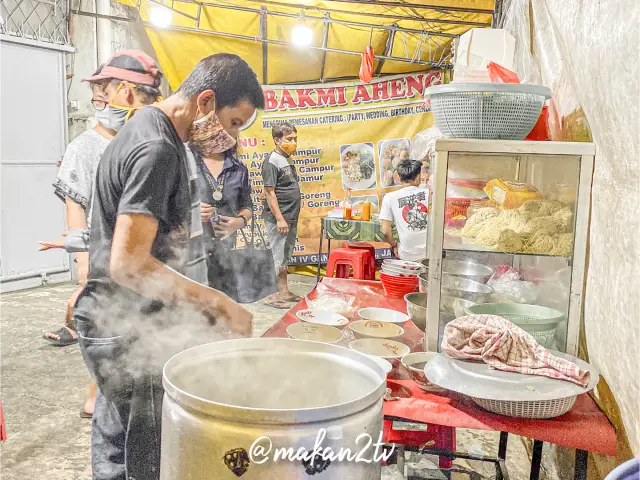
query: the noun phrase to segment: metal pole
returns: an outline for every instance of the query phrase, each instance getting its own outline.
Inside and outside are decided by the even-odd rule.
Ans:
[[[323,34],[322,49],[326,49],[328,44],[329,26],[329,22],[330,18],[328,13],[325,13],[325,20]],[[324,81],[324,75],[326,63],[326,50],[323,50],[322,57],[321,69],[320,78],[320,82],[323,83]]]
[[[267,13],[266,7],[262,6],[260,14],[260,37],[262,42],[263,72],[263,84],[268,86],[268,53],[267,32],[268,34],[267,25]]]
[[[358,16],[381,18],[396,20],[412,20],[422,22],[472,26],[485,27],[491,25],[487,22],[477,22],[436,18],[429,18],[420,16],[404,15],[395,15],[375,13],[371,13],[337,9],[325,8],[321,8],[268,0],[245,0],[252,3],[258,3],[262,5],[268,5],[314,11],[321,13],[334,13]],[[193,0],[184,0],[184,3],[197,3]],[[214,6],[215,4],[206,2],[201,4]],[[493,11],[487,11],[487,14],[491,14]],[[216,3],[215,6],[221,6]],[[440,10],[446,10],[444,7]]]
[[[383,25],[359,22],[331,19],[327,20],[331,23],[350,26],[360,27],[368,29],[373,28],[387,30],[399,30],[408,33],[422,34],[427,33],[434,36],[439,36],[447,38],[457,38],[459,35],[441,32],[413,29]],[[261,9],[232,5],[219,4],[214,2],[204,2],[199,5],[245,12],[261,13]],[[299,15],[287,13],[271,11],[267,11],[268,15],[278,16],[298,19]],[[326,21],[326,17],[305,16],[307,20]],[[153,0],[148,0],[153,3],[169,8],[165,5],[160,4]],[[177,13],[182,14],[182,12],[175,10]],[[486,26],[489,24],[483,23],[482,26]],[[184,13],[183,15],[193,19]],[[189,1],[186,3],[192,3]]]
[[[385,46],[384,55],[387,56],[391,55],[395,38],[396,30],[391,30],[389,35]],[[375,73],[376,76],[380,75],[382,69],[384,64],[384,59],[378,62]]]
[[[340,3],[344,3],[361,5],[382,6],[416,9],[423,9],[434,10],[440,12],[460,12],[493,15],[494,11],[492,10],[445,6],[440,5],[418,4],[409,3],[405,4],[400,2],[375,0],[330,0]]]
[[[255,37],[237,34],[198,29],[189,27],[174,26],[166,27],[165,30],[183,31],[187,32],[231,38],[253,41],[255,41]],[[443,65],[437,62],[425,61],[411,61],[411,59],[389,56],[377,55],[373,58],[380,60],[385,60],[396,61],[439,68],[449,68],[449,65]],[[304,48],[354,56],[360,56],[361,52],[357,52],[309,45]],[[265,39],[265,43],[290,47],[296,47],[293,43],[275,40]],[[152,23],[144,21],[142,22],[146,27],[157,28]]]

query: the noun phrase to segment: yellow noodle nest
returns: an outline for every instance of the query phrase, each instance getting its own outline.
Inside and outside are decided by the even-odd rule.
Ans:
[[[500,232],[498,240],[498,248],[500,251],[513,253],[515,252],[519,252],[523,249],[524,243],[522,236],[510,229],[507,229]]]
[[[549,254],[567,256],[571,255],[573,244],[572,228],[573,224],[573,214],[571,209],[560,202],[547,200],[529,200],[517,209],[503,210],[488,207],[479,209],[467,221],[464,227],[455,233],[455,235],[471,238],[475,243],[502,251],[512,253],[520,252],[538,254]]]

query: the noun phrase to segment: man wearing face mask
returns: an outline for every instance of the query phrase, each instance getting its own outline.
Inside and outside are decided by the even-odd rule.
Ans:
[[[252,317],[247,310],[222,293],[208,287],[200,205],[196,187],[197,167],[186,155],[185,142],[205,156],[227,152],[235,143],[239,129],[264,103],[264,96],[256,75],[246,62],[236,55],[216,54],[201,60],[172,96],[154,105],[139,110],[124,126],[105,151],[97,170],[92,209],[89,255],[90,263],[88,282],[76,305],[75,314],[84,360],[97,379],[99,389],[93,418],[92,441],[92,466],[94,480],[155,480],[159,478],[162,405],[162,367],[170,356],[194,344],[213,341],[217,338],[211,325],[243,335],[251,335]]]
[[[81,230],[88,227],[95,172],[102,153],[133,110],[155,102],[160,96],[159,87],[162,75],[155,61],[145,53],[137,50],[117,52],[89,78],[84,80],[91,84],[92,92],[92,103],[96,111],[96,118],[98,122],[95,127],[77,136],[67,147],[54,184],[54,192],[66,204],[66,217],[69,230]],[[66,325],[56,332],[45,332],[44,338],[57,347],[77,343],[77,335],[71,323],[71,312],[81,288],[69,299],[67,312],[68,320]],[[88,269],[88,252],[76,253],[77,275],[80,285],[86,284]]]
[[[262,175],[264,184],[265,200],[263,215],[266,227],[268,239],[273,253],[275,266],[278,277],[279,291],[266,299],[266,305],[281,309],[287,309],[291,307],[286,302],[296,302],[302,299],[289,291],[287,277],[287,265],[293,253],[297,235],[297,226],[301,203],[301,198],[298,175],[291,156],[295,153],[297,146],[297,131],[294,125],[286,122],[277,124],[272,127],[272,135],[276,148],[264,161],[262,167]]]

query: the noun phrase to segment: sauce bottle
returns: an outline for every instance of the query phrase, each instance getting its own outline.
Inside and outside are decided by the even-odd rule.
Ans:
[[[371,219],[371,203],[369,200],[365,200],[363,204],[362,209],[361,219],[364,221],[370,221]]]
[[[343,219],[348,220],[352,219],[352,210],[351,191],[352,190],[348,189],[346,198],[345,199],[343,205]]]

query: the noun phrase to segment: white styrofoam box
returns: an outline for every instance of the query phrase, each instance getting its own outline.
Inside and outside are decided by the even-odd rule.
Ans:
[[[469,69],[461,67],[454,70],[453,75],[453,79],[451,83],[491,83],[491,79],[488,72],[486,68],[481,70]]]
[[[482,70],[486,68],[491,60],[505,68],[512,70],[515,50],[515,38],[505,30],[501,29],[483,28],[473,28],[462,35],[459,39],[455,56],[454,70],[459,69]]]

